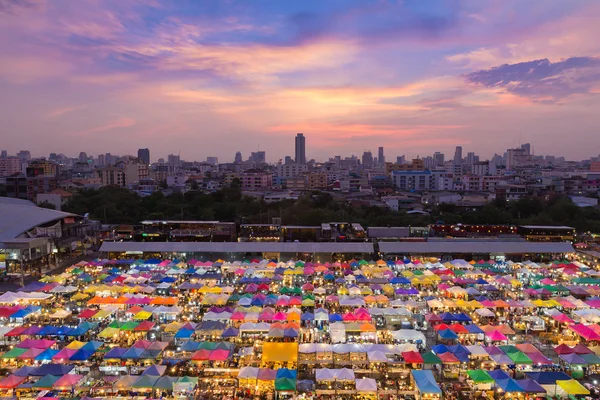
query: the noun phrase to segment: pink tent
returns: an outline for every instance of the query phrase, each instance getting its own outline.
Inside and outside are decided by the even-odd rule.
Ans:
[[[555,285],[556,283],[555,281],[549,278],[545,278],[539,281],[543,285]]]
[[[191,357],[191,360],[196,361],[202,361],[209,360],[211,353],[211,351],[206,349],[202,349],[193,353]]]
[[[564,323],[570,324],[575,322],[571,318],[566,315],[562,313],[558,314],[552,315],[552,318],[559,322]]]
[[[55,389],[62,390],[69,390],[79,382],[83,377],[82,375],[72,374],[66,374],[61,377],[53,384],[53,388]]]
[[[135,342],[133,346],[135,348],[141,348],[145,349],[149,347],[149,346],[153,343],[147,340],[139,340]]]
[[[486,334],[491,341],[507,341],[508,339],[506,336],[497,330],[493,330],[495,331],[487,332]]]
[[[228,359],[230,354],[230,350],[221,349],[218,349],[214,350],[210,353],[209,360],[214,361],[223,361]]]
[[[16,387],[26,380],[28,378],[15,375],[9,375],[0,381],[0,389],[12,389]]]
[[[34,348],[30,348],[24,353],[17,357],[20,360],[32,360],[40,354],[44,352],[45,351],[44,349]]]
[[[16,347],[30,349],[28,348],[46,349],[50,348],[52,346],[57,342],[53,340],[42,339],[40,340],[27,339],[16,345]]]
[[[63,349],[58,352],[60,353],[58,353],[52,357],[52,361],[55,362],[63,362],[68,361],[73,354],[74,354],[79,350],[75,349],[63,348]]]
[[[274,314],[272,319],[275,321],[285,321],[287,317],[285,313],[281,312],[276,312],[278,313]]]

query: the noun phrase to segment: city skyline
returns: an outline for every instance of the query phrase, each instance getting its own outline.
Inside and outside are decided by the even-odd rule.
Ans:
[[[154,160],[181,153],[181,159],[204,159],[209,156],[228,161],[240,150],[245,160],[252,152],[265,151],[269,163],[294,154],[293,136],[302,131],[307,138],[306,159],[324,160],[335,154],[360,156],[366,149],[375,154],[382,145],[390,161],[403,154],[407,159],[441,152],[449,159],[457,145],[484,158],[524,143],[533,143],[536,154],[550,154],[578,160],[596,156],[599,150],[593,146],[600,129],[600,115],[595,111],[600,105],[600,46],[593,38],[600,35],[595,18],[600,12],[600,3],[585,1],[547,1],[540,5],[522,1],[498,2],[461,1],[424,3],[416,1],[371,3],[361,1],[217,3],[144,1],[115,2],[19,0],[0,6],[0,49],[4,55],[0,71],[0,128],[4,147],[11,155],[28,148],[36,156],[53,152],[99,154],[107,153],[136,154],[139,148],[149,148]]]

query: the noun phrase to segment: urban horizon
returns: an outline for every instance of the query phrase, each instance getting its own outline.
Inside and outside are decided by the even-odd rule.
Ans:
[[[390,157],[405,155],[408,160],[438,151],[450,155],[457,144],[485,157],[524,143],[536,143],[535,154],[551,154],[577,160],[587,158],[600,129],[600,84],[599,27],[594,16],[600,14],[600,2],[546,0],[541,7],[521,0],[507,3],[456,1],[418,2],[311,1],[268,3],[227,2],[223,3],[146,1],[120,2],[13,0],[0,5],[0,50],[4,56],[0,72],[0,116],[3,145],[12,155],[24,148],[39,156],[51,152],[100,154],[110,152],[134,154],[138,147],[151,148],[157,158],[180,153],[182,160],[213,155],[227,161],[236,152],[266,151],[270,163],[293,153],[289,137],[303,131],[307,137],[308,159],[325,160],[332,154],[359,155],[382,145]]]

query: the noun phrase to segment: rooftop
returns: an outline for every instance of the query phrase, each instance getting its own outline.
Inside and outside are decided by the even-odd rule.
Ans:
[[[572,245],[567,242],[550,242],[510,241],[495,240],[493,241],[468,241],[441,240],[437,241],[417,242],[381,242],[379,246],[381,253],[414,253],[423,254],[432,253],[436,254],[445,253],[461,253],[474,254],[489,253],[512,254],[539,253],[568,253],[574,251]]]

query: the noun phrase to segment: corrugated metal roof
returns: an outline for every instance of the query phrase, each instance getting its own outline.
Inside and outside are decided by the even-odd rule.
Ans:
[[[195,252],[218,253],[250,253],[257,252],[302,253],[374,253],[373,244],[364,242],[356,243],[307,243],[285,242],[196,242],[104,242],[101,247],[101,252],[124,252],[128,251],[151,252]]]
[[[518,241],[439,241],[417,242],[383,242],[379,243],[380,251],[384,253],[418,253],[422,254],[431,253],[437,254],[446,253],[497,253],[510,254],[533,253],[566,253],[574,251],[572,245],[567,242],[540,242]]]
[[[0,200],[0,242],[13,239],[26,232],[40,225],[67,217],[72,217],[77,215],[38,207],[27,201],[6,201]]]

